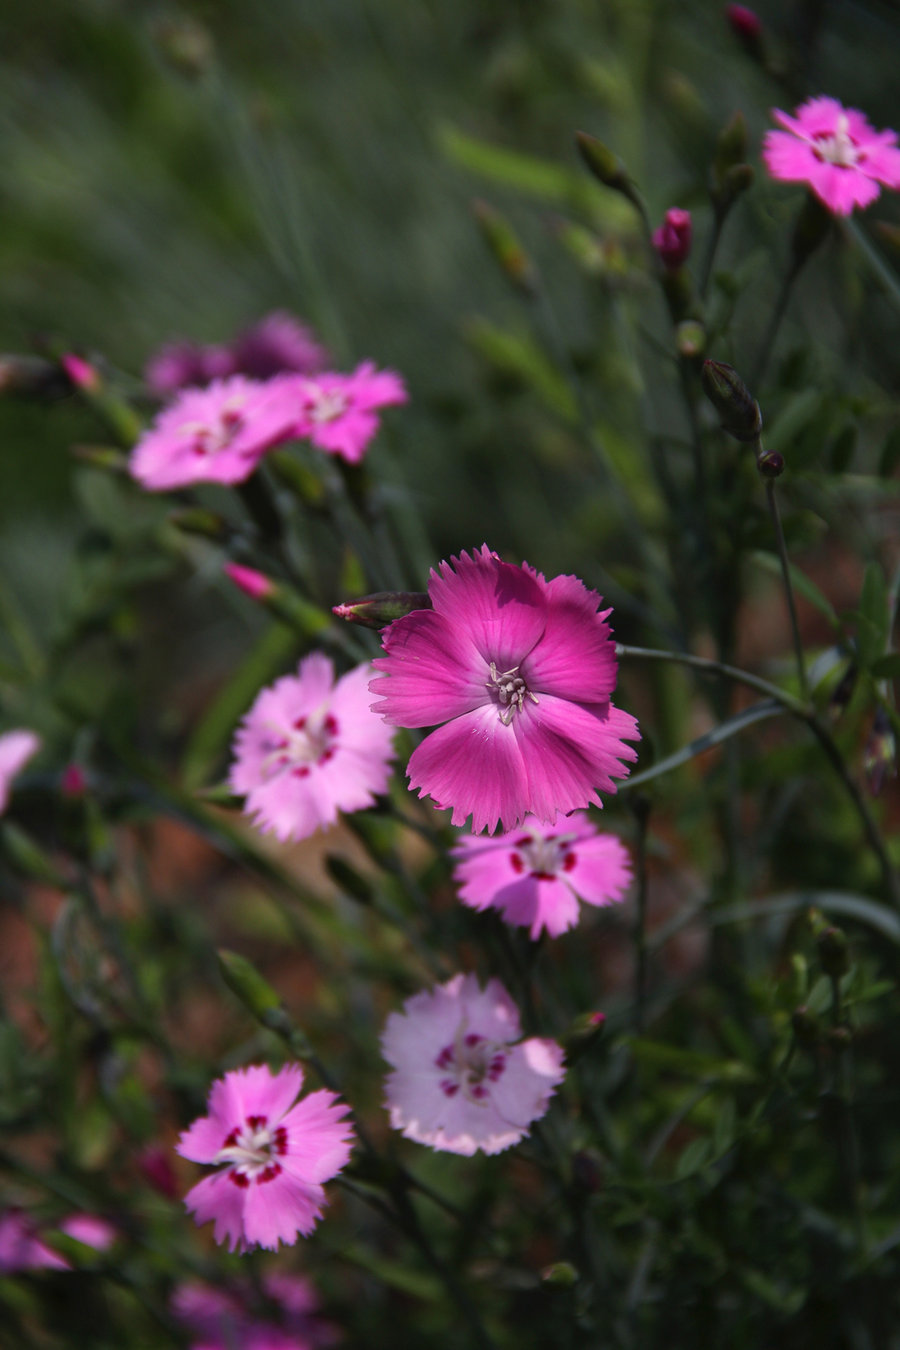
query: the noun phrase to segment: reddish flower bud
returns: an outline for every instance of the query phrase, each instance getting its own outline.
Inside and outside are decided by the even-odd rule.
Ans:
[[[97,371],[90,363],[80,356],[74,353],[64,353],[60,358],[60,365],[73,386],[83,391],[90,393],[96,392],[100,387],[100,378]]]
[[[662,262],[667,270],[674,271],[682,266],[690,254],[692,235],[692,222],[690,212],[677,208],[670,208],[665,215],[663,224],[653,232],[652,243]]]
[[[732,3],[725,6],[726,17],[735,34],[744,42],[757,42],[762,32],[762,24],[757,14],[749,8],[740,4]]]
[[[60,791],[63,796],[69,799],[77,799],[82,797],[87,789],[87,779],[83,768],[74,762],[67,765],[63,771],[60,780]]]
[[[230,562],[223,565],[223,571],[236,586],[252,599],[259,602],[263,602],[271,597],[275,589],[275,585],[271,579],[258,571],[240,564]]]
[[[142,1176],[150,1186],[168,1199],[175,1199],[180,1191],[175,1173],[166,1151],[157,1146],[149,1145],[139,1154],[138,1163]]]

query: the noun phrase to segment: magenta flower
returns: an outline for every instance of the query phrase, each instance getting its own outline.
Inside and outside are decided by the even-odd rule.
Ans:
[[[41,740],[33,731],[26,729],[16,729],[0,735],[0,815],[7,809],[13,781],[29,761],[41,747]]]
[[[198,1224],[214,1221],[214,1239],[241,1251],[256,1245],[275,1250],[280,1241],[292,1246],[299,1234],[308,1235],[320,1217],[325,1200],[322,1184],[343,1168],[351,1153],[352,1130],[344,1118],[348,1110],[331,1091],[319,1090],[295,1103],[304,1078],[300,1065],[287,1065],[273,1075],[265,1065],[229,1072],[213,1084],[209,1098],[209,1115],[198,1119],[181,1135],[175,1150],[191,1161],[219,1165],[219,1170],[199,1182],[184,1199]]]
[[[552,1039],[532,1038],[522,1041],[518,1011],[503,986],[493,978],[483,992],[474,976],[460,974],[431,991],[423,991],[406,1001],[403,1012],[389,1015],[382,1037],[382,1051],[393,1068],[386,1081],[386,1100],[392,1126],[411,1139],[437,1149],[470,1156],[480,1149],[489,1154],[500,1152],[524,1138],[530,1124],[545,1113],[554,1090],[564,1077],[562,1048]]]
[[[405,403],[408,397],[402,378],[390,370],[378,371],[372,362],[364,362],[350,375],[326,372],[313,379],[284,379],[295,392],[303,407],[295,434],[306,437],[318,448],[340,456],[352,464],[360,461],[379,426],[379,420],[376,410],[384,406]]]
[[[261,1291],[268,1306],[261,1309],[259,1294],[249,1285],[236,1281],[227,1292],[192,1281],[179,1286],[173,1300],[173,1313],[190,1337],[190,1350],[313,1350],[333,1344],[336,1338],[335,1329],[317,1315],[319,1304],[315,1290],[304,1277],[283,1274],[262,1275]]]
[[[170,397],[185,388],[204,386],[214,379],[223,379],[238,372],[233,357],[227,347],[199,344],[184,340],[165,344],[148,362],[144,371],[144,379],[150,390],[161,397]]]
[[[690,253],[692,238],[692,219],[689,211],[678,208],[670,208],[666,213],[662,224],[652,233],[652,243],[665,268],[670,271],[676,271],[686,262]]]
[[[98,1251],[104,1251],[118,1239],[118,1231],[110,1222],[99,1216],[87,1213],[74,1213],[58,1223],[59,1229],[68,1236]]]
[[[266,316],[239,335],[230,346],[235,370],[253,378],[264,379],[285,372],[313,374],[323,369],[329,358],[327,350],[319,344],[311,330],[285,311],[277,311]]]
[[[897,147],[897,133],[892,130],[876,131],[862,112],[842,105],[831,97],[817,97],[801,105],[793,117],[775,108],[772,115],[786,130],[769,130],[764,137],[762,156],[771,175],[778,180],[807,183],[829,210],[840,215],[849,215],[856,206],[865,207],[879,196],[880,184],[893,189],[900,189],[900,151]]]
[[[23,1270],[46,1269],[71,1269],[69,1263],[40,1240],[29,1216],[18,1208],[12,1208],[0,1213],[0,1275],[13,1274]]]
[[[333,664],[324,654],[315,652],[301,662],[296,676],[285,676],[259,694],[236,734],[229,783],[235,793],[246,796],[244,809],[261,830],[274,833],[280,841],[299,840],[336,822],[338,811],[351,812],[367,808],[388,784],[393,732],[371,711],[367,687],[372,672],[368,664],[357,667],[335,681]]]
[[[412,728],[445,723],[425,738],[409,759],[409,786],[453,811],[452,824],[460,826],[471,813],[473,831],[514,828],[530,813],[543,822],[590,804],[601,805],[597,790],[616,791],[612,779],[628,773],[619,760],[635,761],[637,752],[623,741],[640,739],[636,720],[610,703],[617,671],[614,643],[598,595],[573,576],[559,576],[549,581],[530,567],[506,564],[485,545],[473,556],[463,553],[430,574],[429,593],[434,610],[417,610],[391,624],[381,638],[387,655],[372,663],[384,673],[369,686],[380,698],[372,707],[392,724]]]
[[[247,479],[267,450],[292,436],[297,414],[297,403],[277,380],[264,385],[236,376],[212,384],[206,389],[187,389],[157,416],[155,423],[138,441],[131,455],[130,472],[146,489],[158,491],[182,487],[206,481],[233,484]]]
[[[480,912],[490,907],[498,909],[507,923],[529,927],[531,937],[537,939],[544,929],[553,938],[576,924],[579,912],[578,901],[601,907],[621,900],[632,878],[628,852],[617,836],[600,833],[585,814],[578,812],[546,825],[527,817],[520,829],[493,838],[485,836],[463,836],[451,852],[456,859],[455,877],[461,888],[460,900]]]

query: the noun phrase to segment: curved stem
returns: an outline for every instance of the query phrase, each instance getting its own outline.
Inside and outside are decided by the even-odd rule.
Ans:
[[[766,496],[776,538],[777,547],[781,565],[784,586],[789,612],[795,654],[802,697],[808,703],[810,694],[791,578],[785,539],[775,492],[775,481],[769,478],[766,482]]]

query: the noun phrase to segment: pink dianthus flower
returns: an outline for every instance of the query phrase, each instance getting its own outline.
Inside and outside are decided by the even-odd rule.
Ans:
[[[182,389],[207,385],[212,380],[225,378],[236,373],[235,361],[227,347],[214,345],[202,345],[185,340],[166,343],[149,359],[144,371],[144,379],[151,391],[162,397],[170,397]]]
[[[480,912],[490,907],[498,909],[507,923],[529,927],[531,937],[537,939],[544,929],[553,938],[577,924],[580,901],[600,907],[621,900],[632,878],[627,850],[615,835],[601,834],[584,813],[577,812],[546,825],[527,817],[520,829],[493,838],[488,836],[463,836],[451,852],[457,860],[454,874],[460,886],[460,900]]]
[[[186,389],[158,415],[155,422],[139,439],[130,457],[130,472],[146,489],[158,491],[182,487],[206,481],[233,484],[247,479],[267,450],[292,436],[297,413],[296,400],[290,397],[278,380],[260,384],[237,375],[202,389]]]
[[[46,1269],[67,1270],[71,1268],[68,1262],[44,1243],[38,1236],[34,1225],[28,1215],[18,1208],[10,1208],[0,1214],[0,1275],[13,1274],[23,1270]]]
[[[367,808],[388,784],[393,732],[371,709],[367,688],[372,671],[368,665],[358,666],[335,681],[333,662],[318,651],[302,660],[296,676],[284,676],[259,694],[236,734],[229,780],[233,792],[246,796],[244,809],[261,830],[274,833],[280,841],[299,840],[336,822],[338,811],[351,812]]]
[[[391,624],[382,637],[385,655],[372,663],[384,673],[369,686],[380,697],[372,707],[392,724],[407,727],[439,726],[413,751],[408,768],[410,787],[452,809],[452,824],[461,826],[471,813],[473,831],[514,828],[530,813],[542,821],[600,802],[597,790],[616,791],[612,779],[628,773],[619,760],[634,761],[638,754],[623,742],[640,738],[636,719],[610,703],[618,668],[606,611],[598,612],[601,598],[573,576],[558,576],[549,581],[530,567],[505,563],[485,545],[473,556],[463,553],[430,574],[428,590],[434,610],[417,610]]]
[[[900,189],[900,151],[897,147],[897,133],[892,130],[876,131],[860,110],[844,107],[832,97],[816,97],[801,105],[792,116],[774,108],[773,115],[785,130],[769,130],[764,137],[762,156],[771,175],[778,180],[807,183],[829,210],[840,215],[849,215],[856,206],[865,207],[878,197],[881,184],[893,189]]]
[[[389,1015],[382,1037],[382,1052],[393,1069],[386,1081],[386,1100],[392,1126],[411,1139],[439,1150],[471,1156],[479,1149],[493,1155],[513,1145],[526,1135],[530,1124],[545,1114],[552,1094],[564,1076],[562,1049],[554,1040],[539,1038],[522,1039],[518,1011],[500,982],[492,978],[482,992],[475,976],[460,974],[431,991],[423,991],[406,1001],[403,1012]]]
[[[284,372],[312,374],[322,370],[328,361],[329,353],[316,339],[312,331],[285,311],[276,311],[264,317],[240,334],[230,346],[235,370],[258,379],[265,379]]]
[[[7,809],[13,782],[27,763],[41,748],[41,740],[33,731],[26,729],[16,729],[0,735],[0,815]]]
[[[391,370],[378,371],[372,362],[364,362],[351,374],[326,372],[313,379],[293,379],[285,376],[284,383],[295,391],[301,406],[295,435],[307,437],[317,448],[340,456],[352,464],[361,460],[380,423],[376,410],[384,406],[406,403],[408,396],[401,377]]]
[[[298,1234],[309,1235],[320,1217],[325,1200],[322,1184],[342,1169],[350,1156],[353,1134],[344,1117],[349,1109],[330,1091],[319,1090],[296,1102],[304,1078],[300,1065],[287,1065],[273,1075],[265,1064],[229,1072],[213,1084],[209,1098],[209,1114],[195,1121],[180,1137],[175,1150],[192,1161],[220,1166],[218,1171],[199,1182],[184,1198],[198,1225],[213,1220],[215,1241],[228,1241],[230,1249],[243,1251],[255,1245],[274,1250],[281,1241],[292,1246]]]
[[[304,1277],[285,1274],[266,1274],[260,1280],[262,1299],[252,1286],[237,1281],[226,1291],[192,1281],[179,1286],[173,1300],[173,1313],[190,1336],[190,1350],[313,1350],[333,1344],[336,1338],[335,1329],[317,1315],[319,1304],[314,1287]],[[269,1307],[259,1307],[263,1300]]]

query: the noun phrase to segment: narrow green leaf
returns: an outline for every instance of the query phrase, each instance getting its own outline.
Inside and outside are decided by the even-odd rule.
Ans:
[[[710,1144],[708,1139],[704,1138],[692,1140],[682,1152],[677,1162],[674,1175],[676,1180],[683,1180],[696,1173],[710,1160]]]
[[[836,630],[839,626],[838,616],[831,603],[811,580],[793,564],[788,564],[792,585],[796,593],[800,594],[822,614],[827,618],[829,622]],[[781,563],[777,555],[760,550],[756,550],[749,555],[751,560],[774,576],[781,577]]]
[[[466,326],[466,336],[471,346],[498,370],[516,377],[526,386],[530,387],[555,414],[570,423],[576,423],[578,415],[576,401],[566,380],[543,353],[531,337],[512,333],[482,319],[474,319]]]
[[[866,568],[859,606],[860,616],[866,621],[857,626],[857,636],[860,661],[865,666],[871,666],[883,653],[887,638],[888,612],[887,587],[881,565],[872,560]]]
[[[633,775],[618,786],[619,792],[627,791],[652,780],[678,767],[757,722],[784,713],[784,708],[773,700],[764,700],[737,714],[709,732],[704,734],[650,768]]]

